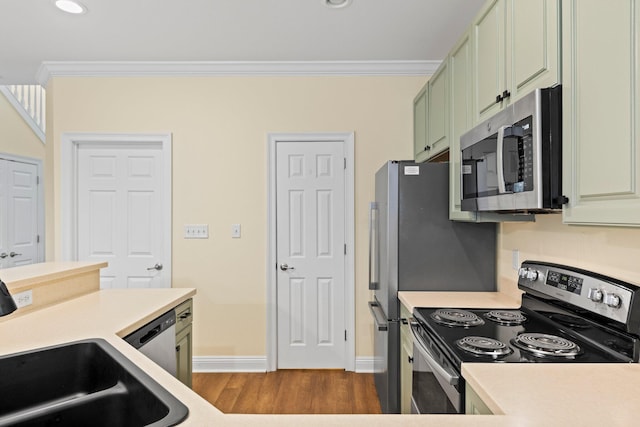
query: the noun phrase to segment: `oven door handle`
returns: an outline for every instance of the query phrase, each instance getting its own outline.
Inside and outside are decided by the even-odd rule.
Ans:
[[[383,311],[379,304],[375,301],[371,302],[371,300],[368,304],[371,312],[374,318],[375,323],[378,331],[388,331],[388,323]]]
[[[411,328],[414,339],[415,347],[426,361],[430,367],[450,385],[457,386],[459,382],[459,375],[455,372],[451,372],[440,365],[430,351],[423,341],[421,337],[417,334],[416,329],[420,327],[417,322],[413,321],[411,324]]]

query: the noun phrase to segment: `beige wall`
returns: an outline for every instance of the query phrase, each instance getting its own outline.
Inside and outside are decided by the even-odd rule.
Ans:
[[[590,226],[571,226],[562,224],[562,217],[559,213],[549,215],[536,215],[536,223],[504,223],[500,225],[498,254],[499,288],[509,292],[518,292],[516,283],[517,273],[512,267],[512,251],[517,249],[520,253],[520,261],[531,259],[571,265],[604,274],[640,285],[640,228],[633,228]]]
[[[43,159],[45,154],[45,146],[29,126],[5,97],[4,95],[0,93],[0,153],[4,153],[22,156],[39,159]]]
[[[265,331],[267,204],[267,133],[272,132],[355,132],[356,258],[356,355],[370,357],[373,353],[371,319],[366,305],[371,295],[367,289],[367,206],[373,195],[373,175],[386,159],[412,158],[412,100],[425,81],[426,77],[211,77],[185,78],[159,77],[155,78],[55,78],[49,85],[47,165],[52,173],[48,176],[47,203],[56,213],[60,212],[59,188],[60,182],[59,136],[65,132],[171,132],[173,136],[173,285],[179,287],[197,287],[194,355],[262,355],[266,353]],[[59,215],[47,217],[48,260],[61,254],[60,221]],[[182,231],[184,223],[209,223],[210,238],[206,240],[183,240]],[[230,239],[231,223],[242,223],[242,239]]]

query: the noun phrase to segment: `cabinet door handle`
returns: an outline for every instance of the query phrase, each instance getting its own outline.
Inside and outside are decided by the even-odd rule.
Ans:
[[[424,150],[427,151],[431,149],[432,148],[428,145],[426,146],[425,146]]]
[[[501,103],[503,100],[503,98],[499,93],[496,97],[496,104]]]
[[[7,253],[4,252],[0,254],[0,259],[3,259],[9,256]]]
[[[409,356],[408,357],[408,361],[409,363],[413,363],[414,359],[413,357]]]
[[[12,257],[20,256],[23,254],[19,253],[16,253],[12,251],[13,252],[10,252],[9,256]]]
[[[502,94],[502,98],[504,99],[509,98],[511,94],[510,93],[508,90],[504,90]]]

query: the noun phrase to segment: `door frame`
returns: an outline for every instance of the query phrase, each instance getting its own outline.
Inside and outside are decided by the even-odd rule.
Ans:
[[[39,236],[39,240],[37,243],[37,257],[36,262],[45,262],[45,203],[44,198],[43,165],[43,160],[29,157],[5,153],[0,153],[0,159],[22,163],[31,164],[36,166],[38,179],[37,190],[37,201],[38,205],[37,214],[37,235]]]
[[[113,146],[133,144],[138,148],[160,146],[163,154],[163,184],[162,191],[165,196],[163,202],[164,219],[162,227],[166,237],[163,243],[163,269],[166,274],[163,279],[163,287],[171,288],[172,268],[172,133],[164,133],[130,134],[126,133],[62,133],[61,138],[60,152],[61,158],[61,233],[62,261],[76,261],[78,257],[77,238],[77,223],[76,212],[77,206],[78,150],[81,145],[87,146]]]
[[[267,134],[268,154],[268,161],[267,170],[268,174],[267,185],[268,213],[267,218],[268,224],[266,273],[267,279],[266,330],[267,371],[275,371],[277,367],[277,271],[275,267],[277,262],[276,205],[276,147],[279,142],[339,142],[343,143],[346,161],[345,182],[345,237],[347,248],[345,259],[344,293],[345,309],[345,328],[347,332],[347,341],[345,347],[345,371],[355,371],[355,190],[355,180],[354,171],[355,157],[353,132],[324,132],[322,133],[271,133]]]

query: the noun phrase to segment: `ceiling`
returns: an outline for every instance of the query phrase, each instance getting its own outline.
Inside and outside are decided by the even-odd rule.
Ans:
[[[419,61],[443,59],[485,0],[354,0],[346,7],[335,9],[327,7],[324,0],[79,0],[89,9],[86,14],[77,16],[66,14],[55,8],[52,0],[11,0],[0,2],[0,14],[3,18],[0,30],[0,84],[27,84],[36,82],[36,74],[44,61],[63,61],[71,64],[90,61],[144,62],[149,61],[213,62],[224,61]]]

